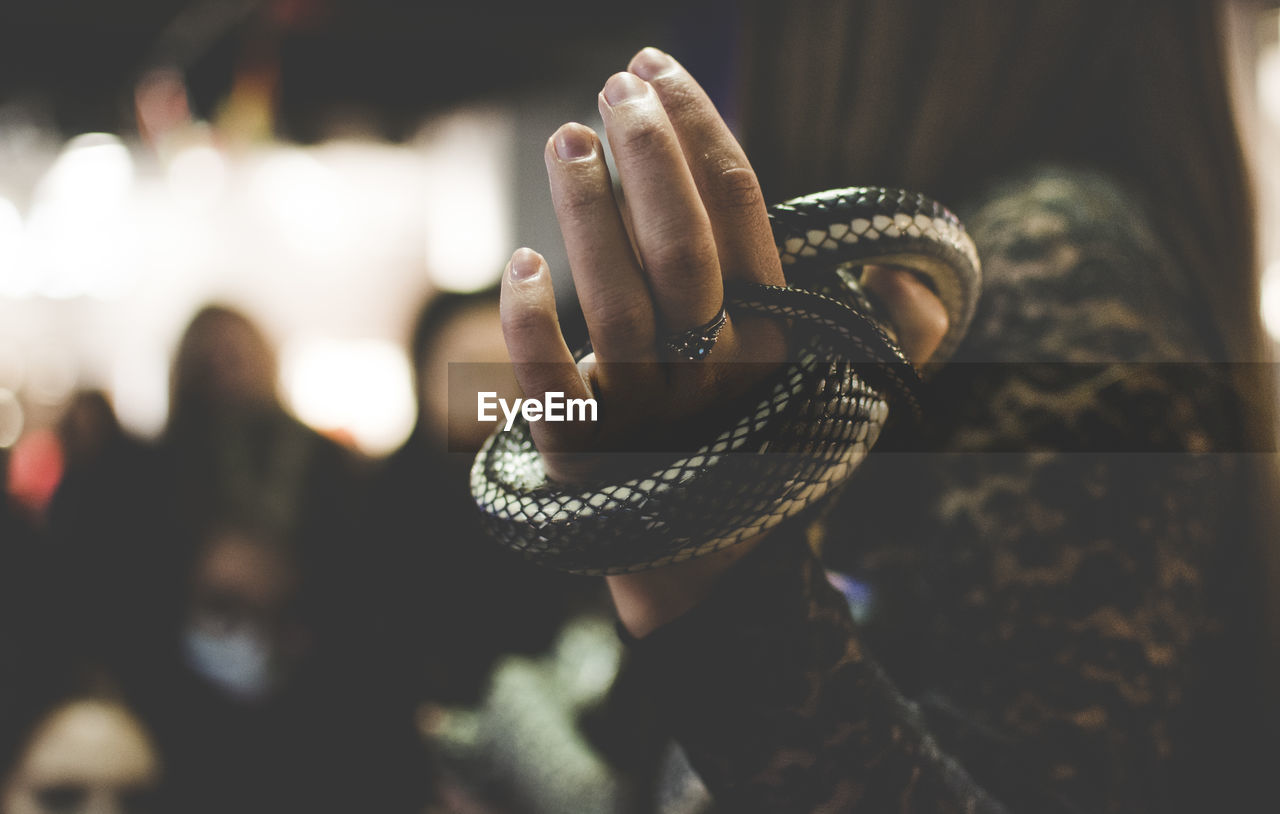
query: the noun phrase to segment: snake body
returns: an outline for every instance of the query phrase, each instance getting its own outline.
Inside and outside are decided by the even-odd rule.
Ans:
[[[926,196],[899,190],[854,186],[788,200],[769,209],[774,238],[788,281],[787,287],[740,283],[725,286],[729,313],[757,313],[790,321],[794,359],[759,389],[746,409],[711,433],[692,452],[667,456],[661,462],[616,480],[583,486],[549,483],[526,422],[492,435],[478,454],[471,473],[471,490],[493,537],[543,565],[577,573],[608,574],[637,571],[697,557],[756,536],[813,505],[845,480],[878,438],[893,403],[917,411],[914,392],[919,377],[859,284],[854,268],[873,263],[911,268],[930,285],[946,309],[950,324],[932,360],[947,359],[961,339],[973,314],[981,282],[977,252],[957,217]]]

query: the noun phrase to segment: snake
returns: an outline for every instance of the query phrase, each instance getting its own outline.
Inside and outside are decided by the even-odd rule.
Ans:
[[[909,269],[936,294],[948,314],[948,327],[928,365],[931,372],[954,353],[972,319],[982,284],[977,250],[960,220],[940,203],[916,192],[875,187],[846,187],[794,198],[769,207],[769,221],[788,285],[731,282],[725,285],[725,307],[730,314],[759,314],[783,320],[789,327],[790,358],[737,405],[736,414],[716,417],[686,451],[621,456],[618,474],[580,485],[550,481],[526,421],[492,433],[478,452],[470,474],[470,490],[491,537],[539,564],[567,572],[596,575],[622,574],[656,568],[702,556],[757,536],[802,513],[834,494],[875,444],[892,411],[919,419],[922,373],[904,356],[884,309],[860,283],[859,268],[873,263]]]

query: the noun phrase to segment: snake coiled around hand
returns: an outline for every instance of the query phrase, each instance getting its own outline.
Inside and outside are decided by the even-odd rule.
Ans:
[[[669,455],[653,466],[609,481],[586,485],[549,482],[526,422],[492,434],[478,454],[471,473],[471,490],[491,534],[501,543],[548,567],[583,574],[618,574],[653,568],[697,557],[756,536],[814,505],[844,481],[875,443],[892,407],[918,412],[915,390],[920,378],[858,282],[857,268],[871,263],[911,269],[933,289],[948,313],[948,328],[930,364],[948,359],[962,338],[973,314],[980,288],[980,266],[975,247],[958,219],[935,201],[908,191],[858,187],[826,191],[790,200],[769,209],[774,237],[788,281],[787,287],[742,283],[726,285],[726,306],[730,313],[755,313],[788,320],[794,359],[761,386],[737,416],[710,431],[691,451]]]

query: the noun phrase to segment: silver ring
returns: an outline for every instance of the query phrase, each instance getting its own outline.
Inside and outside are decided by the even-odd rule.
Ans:
[[[727,313],[723,303],[716,315],[705,324],[670,336],[664,342],[665,349],[688,361],[702,361],[709,355],[727,321]]]

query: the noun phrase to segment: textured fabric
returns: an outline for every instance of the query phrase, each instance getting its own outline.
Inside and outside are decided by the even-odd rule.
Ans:
[[[700,607],[632,646],[632,665],[723,810],[736,812],[1047,811],[1128,812],[1202,810],[1211,801],[1230,800],[1240,787],[1223,778],[1251,748],[1242,729],[1247,702],[1236,614],[1244,613],[1243,467],[1238,455],[1239,409],[1223,368],[1206,363],[1210,341],[1185,328],[1196,305],[1185,272],[1176,268],[1123,192],[1101,177],[1042,170],[1004,188],[964,215],[984,262],[984,294],[971,331],[952,362],[927,385],[932,408],[921,428],[892,427],[815,530],[793,525],[744,558]],[[823,568],[839,570],[857,587],[855,623],[847,598],[832,587]],[[821,564],[809,542],[820,537]]]

